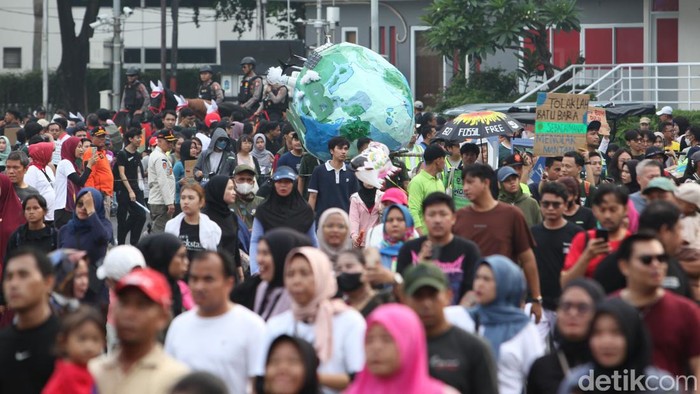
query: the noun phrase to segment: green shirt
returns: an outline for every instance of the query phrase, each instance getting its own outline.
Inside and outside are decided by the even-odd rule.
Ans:
[[[428,195],[434,192],[445,192],[445,187],[442,180],[439,178],[431,175],[426,171],[422,169],[411,181],[409,185],[408,196],[408,206],[415,223],[415,228],[420,230],[424,234],[427,232],[422,219],[422,202]]]
[[[446,193],[452,197],[454,201],[456,210],[458,210],[462,208],[471,204],[468,198],[464,195],[463,187],[462,174],[462,170],[456,167],[453,167],[447,172],[444,183],[445,185]]]

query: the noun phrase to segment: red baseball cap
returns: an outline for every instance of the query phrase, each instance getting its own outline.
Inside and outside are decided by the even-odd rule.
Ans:
[[[156,303],[166,308],[170,307],[172,299],[170,286],[164,276],[158,272],[149,268],[133,270],[117,282],[114,292],[118,295],[128,288],[136,288],[146,295],[150,299]]]
[[[385,191],[381,199],[381,202],[391,202],[402,205],[407,206],[408,202],[406,193],[398,188],[394,187]]]

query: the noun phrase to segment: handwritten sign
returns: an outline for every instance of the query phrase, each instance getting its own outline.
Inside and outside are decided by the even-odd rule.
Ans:
[[[198,160],[186,160],[185,162],[184,160],[185,172],[185,178],[190,179],[194,179],[194,168],[197,161]]]
[[[585,148],[586,144],[586,119],[588,112],[590,99],[589,95],[552,93],[540,93],[537,100],[534,153],[537,156],[560,156],[569,151]]]
[[[606,116],[606,110],[603,108],[592,107],[591,105],[588,110],[588,117],[587,119],[588,123],[594,121],[598,121],[601,123],[601,127],[598,133],[605,136],[610,136],[611,129],[607,121]]]

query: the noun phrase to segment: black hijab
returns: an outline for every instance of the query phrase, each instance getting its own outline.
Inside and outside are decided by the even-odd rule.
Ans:
[[[297,187],[293,186],[291,194],[285,197],[278,195],[276,189],[273,185],[270,195],[257,209],[255,216],[261,223],[265,232],[278,227],[286,227],[291,228],[303,234],[307,233],[313,224],[315,216],[313,211],[302,195],[298,192]]]
[[[192,141],[193,140],[189,139],[183,142],[180,148],[180,156],[181,160],[183,163],[188,160],[194,160],[197,158],[190,155],[190,150],[192,145]]]
[[[228,183],[230,179],[226,176],[222,175],[216,175],[210,179],[205,186],[205,207],[203,211],[206,215],[220,227],[222,231],[221,241],[220,243],[221,247],[233,255],[236,260],[236,264],[239,265],[238,240],[238,224],[237,219],[224,200],[224,194]]]
[[[370,212],[371,212],[375,204],[375,201],[377,189],[375,187],[369,188],[365,187],[364,185],[360,185],[358,190],[358,194],[361,199]]]
[[[650,337],[638,310],[620,298],[612,298],[601,303],[597,309],[596,313],[591,326],[591,333],[596,322],[601,316],[610,316],[615,319],[626,342],[626,355],[622,364],[612,368],[603,367],[593,358],[594,370],[594,376],[598,377],[602,375],[612,376],[615,371],[621,372],[626,369],[630,374],[633,369],[637,376],[643,375],[646,368],[651,365],[652,359],[652,347]]]
[[[183,312],[182,295],[176,278],[173,278],[169,273],[169,267],[172,260],[180,248],[183,246],[178,237],[172,234],[166,233],[150,234],[140,240],[137,247],[146,258],[148,266],[164,275],[170,285],[172,294],[172,306],[173,318]]]
[[[268,287],[270,289],[284,286],[284,266],[287,255],[294,248],[305,246],[312,246],[312,241],[306,235],[291,229],[282,227],[274,229],[264,234],[260,239],[266,241],[269,246],[272,256],[274,264],[274,276]]]
[[[266,366],[269,364],[271,355],[276,347],[284,342],[291,343],[297,350],[301,356],[304,367],[304,382],[302,387],[297,394],[316,394],[320,393],[320,387],[318,379],[317,370],[319,365],[319,361],[314,348],[310,343],[300,338],[283,334],[278,337],[271,343],[266,360]],[[266,392],[263,384],[263,388],[258,392]]]
[[[552,339],[557,343],[559,348],[563,351],[571,367],[582,364],[591,360],[591,357],[587,338],[577,341],[569,340],[563,337],[559,330],[558,325],[555,324]],[[562,295],[569,289],[576,287],[585,291],[591,298],[596,307],[605,297],[605,293],[601,286],[596,282],[590,279],[584,278],[576,278],[562,288]]]

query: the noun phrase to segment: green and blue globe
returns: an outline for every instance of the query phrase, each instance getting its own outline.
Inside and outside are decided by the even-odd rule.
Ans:
[[[306,149],[320,160],[330,160],[327,144],[330,137],[343,136],[351,141],[351,156],[355,155],[355,140],[364,136],[384,144],[393,152],[408,144],[414,129],[414,116],[411,90],[405,77],[401,72],[381,56],[368,48],[348,43],[326,45],[315,50],[307,60],[296,81],[292,102],[287,113],[287,117],[299,134]]]

